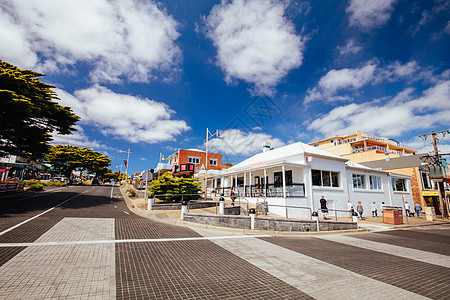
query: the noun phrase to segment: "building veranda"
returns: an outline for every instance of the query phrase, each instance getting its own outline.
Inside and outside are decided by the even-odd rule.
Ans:
[[[231,188],[235,187],[238,195],[251,203],[266,202],[270,213],[286,217],[310,217],[312,212],[320,210],[320,199],[323,195],[328,202],[329,216],[343,216],[348,215],[347,203],[349,199],[355,208],[360,200],[364,208],[364,216],[370,216],[372,203],[375,201],[379,213],[381,205],[403,207],[405,201],[412,203],[410,176],[392,173],[374,169],[355,163],[350,160],[303,143],[299,142],[271,150],[267,149],[263,152],[255,155],[228,169],[208,174],[208,195],[213,197],[223,193],[226,197],[230,196]],[[205,173],[201,172],[197,175],[201,180]]]

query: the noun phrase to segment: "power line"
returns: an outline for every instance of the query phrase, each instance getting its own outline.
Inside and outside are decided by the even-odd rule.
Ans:
[[[434,155],[430,157],[430,156],[427,157],[434,159],[432,167],[439,167],[442,165],[441,160],[441,156],[444,155],[449,155],[447,154],[439,154],[439,151],[438,146],[439,140],[438,135],[442,135],[442,138],[444,138],[446,134],[450,134],[450,130],[444,130],[435,132],[434,130],[431,131],[433,132],[420,135],[418,136],[421,138],[425,140],[426,142],[427,136],[431,135],[432,139],[432,143],[434,151]],[[442,218],[448,218],[448,213],[447,209],[448,205],[445,195],[445,190],[443,184],[444,183],[438,182],[438,186],[440,203],[441,212],[442,214]],[[446,206],[445,207],[443,203],[443,197],[446,202]],[[445,180],[445,172],[443,175],[443,179]],[[444,192],[444,198],[443,196],[442,198],[442,192]]]

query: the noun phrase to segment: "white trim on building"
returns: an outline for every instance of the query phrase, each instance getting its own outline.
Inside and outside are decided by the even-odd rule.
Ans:
[[[374,169],[352,162],[347,159],[320,149],[299,142],[255,155],[228,169],[220,171],[215,174],[208,174],[208,191],[217,190],[227,196],[232,186],[236,187],[238,192],[250,202],[255,203],[266,200],[269,205],[269,212],[282,216],[295,217],[309,217],[310,212],[320,209],[319,201],[322,195],[328,200],[329,216],[334,216],[334,210],[342,210],[339,216],[347,215],[347,201],[350,199],[355,208],[359,200],[363,204],[365,216],[371,215],[371,205],[374,200],[379,208],[383,201],[385,205],[402,206],[403,201],[412,201],[410,182],[410,176],[396,174]],[[399,178],[404,179],[407,191],[393,192],[391,178]],[[365,179],[364,188],[354,188],[353,174]],[[370,176],[376,179],[376,188],[370,188]]]

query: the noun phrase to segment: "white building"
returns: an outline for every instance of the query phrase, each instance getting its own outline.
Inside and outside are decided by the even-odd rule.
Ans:
[[[232,186],[235,186],[240,195],[251,203],[266,201],[269,205],[269,212],[282,216],[295,217],[309,217],[311,212],[320,209],[320,199],[323,195],[328,202],[329,216],[334,216],[334,210],[342,210],[337,216],[347,215],[347,201],[350,199],[355,208],[359,200],[363,204],[365,217],[371,215],[371,204],[375,201],[379,212],[382,201],[388,206],[403,206],[403,200],[412,203],[410,183],[410,176],[391,173],[366,167],[326,151],[299,142],[269,151],[266,144],[263,152],[255,155],[232,167],[217,174],[208,174],[208,187],[228,196]]]

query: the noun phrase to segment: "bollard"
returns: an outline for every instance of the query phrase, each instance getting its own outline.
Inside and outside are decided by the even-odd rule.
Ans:
[[[251,220],[251,228],[252,230],[255,229],[255,218],[256,214],[255,209],[251,208],[253,209],[249,209],[249,213]]]
[[[181,220],[185,219],[184,218],[184,214],[187,213],[188,203],[188,201],[187,200],[183,200],[181,208]]]
[[[225,204],[223,194],[222,194],[219,200],[219,212],[220,214],[224,214],[224,210]]]
[[[319,225],[319,221],[318,212],[316,211],[315,210],[312,214],[312,219],[316,221],[317,231],[320,231]]]
[[[358,213],[357,212],[353,212],[352,215],[352,221],[358,223]]]
[[[150,198],[152,199],[148,199],[147,210],[150,210],[148,211],[152,210],[152,205],[154,198]]]

